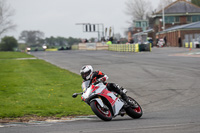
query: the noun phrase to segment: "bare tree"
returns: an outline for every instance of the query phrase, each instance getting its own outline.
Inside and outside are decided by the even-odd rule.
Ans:
[[[126,14],[131,16],[132,18],[132,20],[143,20],[147,18],[151,13],[152,9],[151,6],[151,2],[146,0],[129,0],[125,3],[126,5]]]
[[[122,39],[121,38],[121,34],[120,33],[116,33],[115,35],[114,33],[114,38],[118,40]]]
[[[158,11],[162,10],[162,7],[166,8],[164,7],[166,7],[175,1],[176,0],[160,0],[159,3],[157,10]]]
[[[10,6],[10,5],[7,4],[5,0],[0,0],[0,36],[5,33],[9,31],[10,30],[11,30],[15,29],[16,25],[13,23],[12,18],[13,17],[15,12]]]

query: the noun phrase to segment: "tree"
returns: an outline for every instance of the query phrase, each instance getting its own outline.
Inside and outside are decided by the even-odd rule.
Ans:
[[[56,41],[59,45],[60,46],[65,46],[69,43],[67,43],[67,39],[63,37],[58,37],[57,36]]]
[[[152,11],[151,2],[146,0],[129,0],[125,3],[126,5],[126,14],[131,16],[132,18],[132,20],[144,20],[150,15]]]
[[[159,3],[157,10],[158,11],[162,10],[163,6],[165,8],[166,7],[172,3],[173,3],[173,0],[160,0]]]
[[[18,43],[16,39],[13,37],[5,36],[7,37],[2,38],[2,40],[0,44],[0,50],[3,51],[13,51],[16,46],[17,48]]]
[[[67,37],[67,42],[69,46],[74,45],[72,44],[77,44],[81,42],[81,39],[80,39],[69,37],[68,39]]]
[[[44,33],[40,31],[22,31],[20,35],[19,40],[21,40],[25,41],[25,43],[29,46],[39,46],[44,44],[43,37],[44,37]]]
[[[49,38],[45,38],[45,41],[46,45],[51,46],[68,46],[66,45],[70,46],[74,44],[80,43],[82,41],[79,39],[71,37],[67,38],[63,37],[56,37],[56,38],[52,36]]]
[[[45,41],[46,45],[51,46],[55,46],[56,44],[56,37],[55,39],[52,35],[50,38],[45,38]]]
[[[14,15],[15,11],[7,4],[5,0],[0,0],[0,36],[5,33],[9,31],[10,30],[11,30],[15,29],[16,25],[13,23],[12,18]]]
[[[116,40],[120,40],[121,36],[121,34],[120,33],[116,33],[115,35],[114,33],[114,37]]]
[[[56,38],[51,36],[50,38],[45,38],[45,41],[46,45],[51,46],[66,46],[67,44],[67,39],[63,37],[58,37]]]
[[[200,0],[191,0],[191,4],[192,3],[200,7]]]

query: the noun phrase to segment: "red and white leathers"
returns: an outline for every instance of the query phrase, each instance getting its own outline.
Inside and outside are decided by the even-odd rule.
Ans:
[[[108,80],[108,76],[103,73],[100,71],[94,71],[92,74],[92,75],[90,79],[90,85],[94,83],[98,80],[100,80],[104,82]]]
[[[108,76],[100,71],[94,71],[92,74],[90,80],[89,78],[90,81],[89,86],[98,81],[103,81],[105,84],[105,80],[106,82],[108,80]],[[117,94],[122,95],[123,95],[122,92],[122,91],[118,85],[114,83],[106,83],[107,89],[110,91],[116,92]]]

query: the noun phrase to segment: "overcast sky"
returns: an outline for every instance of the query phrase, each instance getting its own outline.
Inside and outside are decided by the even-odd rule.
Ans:
[[[114,27],[114,32],[119,33],[124,37],[124,31],[128,28],[129,24],[126,22],[130,20],[131,17],[125,14],[126,7],[125,2],[128,0],[6,0],[9,5],[16,11],[15,15],[12,20],[18,25],[15,31],[9,33],[9,35],[15,36],[17,40],[22,30],[39,30],[45,33],[45,37],[49,37],[51,36],[58,37],[56,36],[69,37],[86,38],[97,37],[97,33],[87,33],[83,32],[83,28],[79,25],[74,25],[77,23],[103,23],[105,27]],[[152,2],[152,7],[156,8],[160,0],[148,0]]]

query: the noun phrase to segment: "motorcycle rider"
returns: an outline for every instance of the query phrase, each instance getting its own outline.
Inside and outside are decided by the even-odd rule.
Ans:
[[[82,67],[80,71],[80,73],[84,81],[82,82],[90,80],[90,82],[89,87],[92,83],[93,84],[103,81],[101,82],[106,82],[104,81],[108,80],[108,76],[103,73],[100,71],[93,71],[93,67],[90,65],[86,65]],[[126,90],[121,87],[121,89],[117,84],[113,83],[107,83],[106,85],[108,90],[111,91],[113,91],[120,95],[123,100],[126,101],[127,104],[131,106],[135,107],[135,105],[129,101],[128,97],[124,91],[122,90]]]

